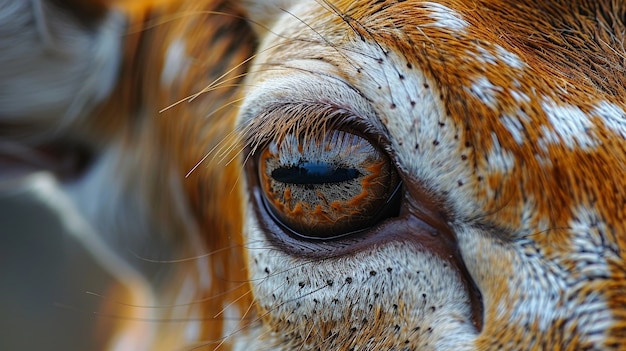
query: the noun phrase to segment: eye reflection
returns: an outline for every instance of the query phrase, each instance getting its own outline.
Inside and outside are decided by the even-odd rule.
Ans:
[[[369,227],[386,215],[389,204],[399,184],[399,178],[388,157],[363,137],[344,131],[335,130],[327,132],[323,137],[311,139],[288,134],[280,143],[272,142],[261,153],[259,159],[259,176],[267,207],[282,225],[298,236],[309,239],[331,239]]]

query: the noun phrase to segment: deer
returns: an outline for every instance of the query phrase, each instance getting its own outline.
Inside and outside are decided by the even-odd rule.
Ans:
[[[621,1],[493,0],[370,1],[320,0],[188,0],[118,1],[96,0],[4,0],[0,2],[0,160],[5,178],[29,179],[56,196],[81,224],[76,237],[114,278],[98,294],[93,350],[626,350],[626,120],[626,4]]]

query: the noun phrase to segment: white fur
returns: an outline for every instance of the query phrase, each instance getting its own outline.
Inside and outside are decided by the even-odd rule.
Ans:
[[[519,111],[517,115],[510,115],[506,114],[500,117],[500,121],[510,134],[516,142],[519,145],[523,144],[525,140],[524,131],[524,125],[523,125],[520,117],[521,111]]]
[[[573,105],[560,105],[550,99],[546,98],[541,105],[548,118],[550,125],[540,127],[544,134],[540,144],[544,149],[550,144],[563,144],[572,150],[577,149],[581,150],[592,149],[598,145],[598,141],[593,135],[594,125],[587,115],[578,107]]]
[[[422,336],[420,350],[471,350],[469,342],[476,334],[471,324],[461,322],[469,317],[469,306],[464,303],[464,288],[457,275],[450,272],[450,268],[444,268],[441,261],[428,253],[415,250],[412,246],[400,243],[392,243],[345,257],[310,262],[291,257],[281,251],[264,249],[269,245],[263,232],[259,230],[255,218],[250,218],[246,224],[249,242],[255,243],[250,249],[250,255],[259,263],[250,266],[254,292],[259,303],[280,318],[289,318],[293,325],[307,325],[306,316],[313,316],[320,321],[339,321],[348,328],[359,323],[363,318],[374,320],[375,316],[369,308],[370,304],[391,310],[393,303],[408,307],[402,311],[404,318],[399,324],[403,326],[432,326],[432,334]],[[431,306],[441,306],[437,311],[431,314],[427,309]],[[359,345],[370,349],[378,349],[376,343],[369,345]],[[278,339],[281,335],[270,332],[267,336]],[[411,330],[402,329],[402,334],[409,335]],[[348,277],[353,279],[349,285],[344,281]],[[373,270],[379,273],[375,277],[369,274]],[[393,267],[393,272],[387,272],[386,267]],[[394,326],[388,326],[384,331],[388,332]],[[312,332],[316,333],[316,327],[312,326]],[[429,297],[423,301],[422,294]],[[332,286],[328,284],[329,279],[333,281]],[[417,274],[420,269],[424,275]],[[270,273],[264,271],[267,266]]]
[[[616,104],[606,101],[602,101],[591,111],[592,115],[595,115],[601,118],[604,123],[605,127],[617,134],[622,138],[626,138],[626,113],[623,107],[621,107]]]
[[[531,100],[529,96],[521,91],[512,89],[509,92],[515,101],[520,104],[527,103],[529,103]]]
[[[498,107],[498,95],[504,88],[497,86],[490,82],[488,78],[484,77],[478,77],[472,82],[472,86],[467,90],[484,104],[494,109]]]
[[[467,21],[462,18],[461,14],[449,8],[444,5],[437,3],[429,2],[425,2],[420,5],[432,11],[428,15],[436,21],[431,25],[438,27],[450,30],[459,33],[464,31],[470,25]]]
[[[520,70],[524,69],[527,65],[515,54],[508,51],[499,45],[487,45],[484,43],[476,44],[477,55],[468,50],[465,54],[482,63],[492,65],[494,66],[503,63],[508,66],[515,69]]]
[[[385,120],[384,124],[387,130],[400,167],[406,170],[406,175],[412,179],[419,179],[427,190],[437,194],[447,193],[454,211],[461,218],[472,215],[476,209],[474,201],[473,189],[458,188],[457,181],[472,178],[472,171],[461,159],[460,155],[464,153],[463,146],[455,137],[459,131],[454,120],[448,117],[440,99],[436,83],[428,79],[418,70],[404,72],[401,68],[405,66],[402,58],[393,52],[389,52],[381,64],[368,57],[384,57],[379,47],[373,44],[363,43],[355,43],[355,52],[366,52],[367,56],[360,57],[361,65],[367,74],[357,75],[353,82],[371,102],[378,116]],[[398,79],[398,73],[403,73],[405,80]],[[390,110],[392,104],[396,107]]]
[[[187,54],[187,46],[185,42],[181,37],[171,42],[165,54],[165,61],[163,66],[163,70],[161,74],[161,84],[165,87],[169,87],[178,77],[185,76],[189,68],[191,61]]]
[[[486,153],[485,157],[488,161],[487,169],[489,174],[499,174],[497,173],[506,174],[511,172],[516,162],[515,158],[511,151],[503,148],[500,144],[498,136],[493,132],[491,133],[492,141],[492,146],[490,150]]]
[[[522,69],[526,67],[526,63],[521,60],[517,55],[513,53],[508,51],[499,45],[495,46],[498,59],[500,60],[509,66],[516,69]]]

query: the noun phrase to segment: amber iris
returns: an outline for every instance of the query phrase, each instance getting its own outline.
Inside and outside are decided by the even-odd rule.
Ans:
[[[280,143],[272,142],[261,152],[259,160],[259,178],[267,206],[276,219],[285,227],[298,236],[313,239],[331,239],[367,228],[380,219],[399,185],[399,178],[389,158],[365,138],[345,131],[333,130],[320,137],[308,138],[288,135],[282,139]]]

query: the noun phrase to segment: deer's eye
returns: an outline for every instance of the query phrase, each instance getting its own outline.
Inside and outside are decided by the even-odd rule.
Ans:
[[[259,177],[266,206],[273,215],[275,220],[301,238],[326,240],[340,237],[369,227],[388,215],[400,183],[398,175],[388,157],[380,150],[363,137],[344,131],[335,130],[327,132],[322,138],[309,139],[289,134],[279,142],[271,142],[259,155]]]

